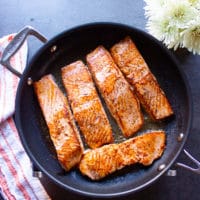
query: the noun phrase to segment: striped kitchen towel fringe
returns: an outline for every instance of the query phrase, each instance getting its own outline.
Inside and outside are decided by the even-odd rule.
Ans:
[[[27,155],[24,150],[19,138],[18,133],[13,120],[12,115],[14,112],[14,106],[17,87],[19,80],[19,78],[14,75],[4,67],[0,64],[0,191],[4,199],[11,200],[19,200],[23,199],[28,200],[28,199],[33,200],[37,199],[40,200],[47,200],[51,198],[48,195],[42,185],[38,179],[32,176],[32,170],[31,163]],[[15,55],[11,60],[11,65],[21,72],[22,72],[26,64],[27,52],[27,43],[25,43],[19,51]],[[14,35],[6,36],[0,39],[0,58],[4,49],[12,39]]]
[[[5,120],[14,113],[14,109],[16,92],[19,79],[18,77],[14,75],[4,67],[0,64],[0,103],[1,107],[0,112],[0,123]],[[27,43],[25,43],[19,51],[10,59],[11,66],[13,66],[17,71],[22,72],[26,64],[27,54]],[[0,39],[0,59],[3,51],[8,44],[12,39],[14,36],[14,34],[11,34]]]

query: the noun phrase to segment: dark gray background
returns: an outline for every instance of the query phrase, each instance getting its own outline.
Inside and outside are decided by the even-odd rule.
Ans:
[[[81,24],[92,22],[116,22],[126,24],[145,30],[146,20],[144,16],[144,2],[139,0],[81,0],[51,0],[47,1],[43,0],[34,0],[30,1],[22,0],[0,0],[0,37],[7,34],[19,31],[24,25],[30,25],[36,28],[48,38],[50,39],[57,34],[65,30]],[[166,200],[170,199],[177,200],[187,200],[189,199],[196,200],[200,199],[200,193],[199,189],[200,185],[200,176],[187,171],[183,169],[178,169],[176,177],[171,177],[163,176],[155,183],[143,191],[133,195],[119,198],[120,199],[153,199],[159,199]],[[185,73],[192,91],[193,107],[193,120],[191,132],[185,145],[185,148],[195,157],[200,160],[199,145],[200,147],[200,110],[199,106],[200,90],[200,56],[189,53],[185,50],[174,52],[174,53],[181,67]],[[53,199],[89,199],[86,197],[81,197],[62,190],[56,186],[44,177],[41,181]],[[31,37],[29,40],[29,60],[41,45],[41,43]],[[191,164],[191,163],[182,152],[177,161]]]

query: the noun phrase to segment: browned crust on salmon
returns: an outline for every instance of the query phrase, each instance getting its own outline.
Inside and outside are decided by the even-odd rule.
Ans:
[[[143,117],[140,110],[140,106],[137,98],[132,92],[128,83],[119,69],[114,62],[110,54],[103,46],[98,46],[95,50],[88,54],[86,58],[89,70],[90,70],[98,88],[106,103],[108,108],[118,124],[122,131],[124,136],[128,137],[132,135],[140,129],[143,124]]]
[[[82,61],[77,61],[62,68],[62,79],[71,105],[75,120],[76,120],[85,138],[87,144],[92,148],[96,148],[103,145],[103,144],[107,144],[113,142],[112,130],[109,122],[96,90],[90,73],[87,68]]]
[[[82,174],[87,176],[93,180],[97,180],[101,179],[110,174],[126,166],[138,163],[142,164],[146,166],[151,165],[154,160],[159,158],[162,155],[165,148],[165,143],[166,137],[164,131],[153,131],[155,132],[150,132],[137,137],[132,138],[126,141],[119,144],[111,144],[92,150],[86,151],[80,163],[79,168]]]
[[[159,120],[167,117],[173,114],[173,111],[167,98],[164,92],[160,87],[156,79],[150,70],[147,64],[140,53],[136,46],[130,37],[126,37],[125,39],[114,45],[111,49],[111,53],[114,60],[129,82],[134,88],[134,90],[145,109],[154,120]]]
[[[67,99],[56,84],[52,75],[47,75],[43,77],[38,81],[34,82],[34,89],[38,99],[39,104],[46,122],[49,129],[50,136],[56,150],[57,156],[63,168],[64,168],[68,171],[69,170],[80,162],[81,157],[83,153],[83,146],[76,126],[71,112],[68,103]]]

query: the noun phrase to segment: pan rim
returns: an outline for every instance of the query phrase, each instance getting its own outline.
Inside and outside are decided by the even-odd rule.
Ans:
[[[67,33],[69,33],[85,28],[99,26],[117,26],[122,28],[126,28],[133,31],[136,31],[142,34],[146,37],[151,40],[159,46],[172,61],[177,68],[179,72],[184,83],[187,95],[188,101],[188,120],[186,132],[189,133],[191,129],[193,106],[190,86],[188,82],[185,74],[179,65],[173,53],[166,49],[159,41],[149,34],[139,29],[125,24],[109,22],[96,22],[94,23],[89,23],[73,27],[73,28],[64,31],[57,35],[51,39],[39,49],[35,55],[31,60],[30,64],[28,66],[25,70],[21,79],[18,87],[15,105],[16,115],[15,117],[17,129],[24,148],[33,163],[46,175],[58,185],[65,189],[69,190],[82,195],[93,197],[100,197],[104,198],[109,197],[123,196],[134,192],[139,191],[145,188],[157,180],[168,170],[175,161],[181,152],[186,141],[188,136],[188,133],[184,138],[178,150],[165,169],[163,170],[156,176],[152,179],[144,184],[132,189],[125,191],[116,193],[108,193],[104,194],[100,193],[88,192],[76,189],[59,181],[45,170],[40,164],[30,150],[23,135],[23,131],[21,125],[19,114],[19,107],[20,95],[21,91],[20,90],[23,84],[24,80],[33,60],[35,60],[41,53],[45,49],[51,46],[54,42],[56,40],[61,37]]]

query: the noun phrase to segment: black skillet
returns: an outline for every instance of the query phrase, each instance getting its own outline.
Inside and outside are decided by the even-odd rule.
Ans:
[[[143,189],[155,181],[168,170],[180,153],[186,140],[190,130],[192,112],[191,95],[183,73],[169,52],[158,41],[148,34],[135,28],[119,24],[111,23],[95,23],[81,26],[68,30],[62,33],[45,43],[30,62],[22,75],[18,74],[21,79],[18,88],[16,100],[16,110],[15,115],[16,125],[22,142],[25,149],[34,165],[43,173],[60,186],[68,190],[84,195],[96,197],[112,197],[131,193]],[[152,122],[146,115],[145,120],[145,124],[142,130],[138,134],[146,132],[144,131],[162,129],[166,130],[167,139],[166,148],[162,157],[154,162],[151,166],[145,167],[140,165],[130,166],[123,169],[99,181],[92,181],[86,177],[82,176],[78,169],[71,170],[70,172],[64,172],[57,160],[55,152],[49,137],[47,128],[43,118],[37,101],[31,83],[39,79],[44,75],[50,73],[54,75],[60,87],[63,89],[60,74],[60,68],[78,59],[85,60],[86,53],[88,53],[99,45],[103,45],[108,49],[114,44],[128,35],[131,36],[166,94],[174,110],[174,116],[164,121],[157,123]],[[18,34],[14,45],[9,45],[7,52],[2,58],[1,63],[10,67],[8,60],[12,54],[19,48],[19,44],[30,34],[35,35],[45,42],[45,38],[30,27],[27,27]],[[108,112],[115,134],[120,136],[120,132],[112,118]],[[124,139],[121,137],[117,137],[116,142]]]

